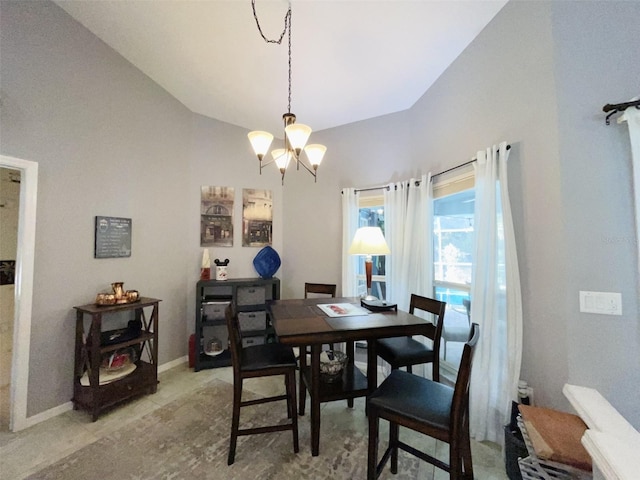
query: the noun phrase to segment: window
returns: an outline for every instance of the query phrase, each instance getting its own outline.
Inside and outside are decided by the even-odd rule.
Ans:
[[[444,325],[452,327],[469,326],[469,304],[473,265],[475,192],[473,182],[473,171],[467,171],[448,179],[438,179],[438,184],[434,183],[433,228],[434,293],[436,298],[447,303]],[[456,370],[458,365],[463,344],[458,342],[447,342],[447,355],[442,365],[446,368]]]
[[[379,195],[377,196],[362,196],[358,198],[359,210],[359,222],[358,227],[371,226],[377,226],[381,228],[384,234],[384,197]],[[372,294],[380,299],[386,299],[385,266],[385,256],[372,256]],[[366,282],[364,260],[365,256],[360,256],[358,260],[358,268],[357,272],[358,286],[358,295],[362,296],[366,294]]]

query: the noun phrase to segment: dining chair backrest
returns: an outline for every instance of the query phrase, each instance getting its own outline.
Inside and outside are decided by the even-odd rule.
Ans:
[[[466,311],[467,317],[470,323],[470,315],[471,303],[469,299],[464,299],[462,300],[463,306],[464,306]]]
[[[446,303],[432,298],[420,296],[415,294],[411,294],[410,301],[409,313],[414,314],[416,309],[431,313],[434,317],[435,324],[431,335],[426,331],[424,335],[433,341],[433,350],[434,354],[433,367],[434,372],[439,372],[439,356],[446,307]],[[437,381],[440,378],[438,373],[432,378]]]
[[[336,297],[337,284],[309,283],[305,283],[304,298],[308,298],[308,293],[321,294],[329,295],[332,297]]]
[[[478,323],[472,323],[468,340],[464,345],[453,394],[451,410],[451,426],[452,436],[455,438],[462,433],[464,426],[465,415],[468,415],[469,401],[469,387],[470,383],[472,366],[480,333]]]
[[[432,340],[439,339],[441,336],[443,325],[442,319],[444,318],[446,307],[446,302],[439,301],[428,297],[424,297],[416,294],[411,294],[410,300],[409,313],[414,314],[416,309],[432,314],[434,317],[434,324],[435,328],[433,331],[433,336],[427,333],[425,336],[429,337]]]
[[[237,315],[231,303],[227,308],[225,314],[229,339],[229,347],[231,355],[233,369],[235,374],[237,369],[238,372],[241,364],[241,358],[242,343],[239,324]]]

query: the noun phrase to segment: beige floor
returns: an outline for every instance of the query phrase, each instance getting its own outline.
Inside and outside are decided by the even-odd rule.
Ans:
[[[214,377],[232,383],[231,368],[212,369],[194,373],[184,364],[160,374],[160,383],[156,394],[144,396],[127,403],[104,414],[95,422],[91,422],[89,415],[81,411],[70,411],[18,433],[0,432],[0,480],[18,480],[32,474],[123,426],[193,390],[198,389]],[[500,449],[496,445],[474,442],[472,446],[476,478],[480,480],[507,480]],[[269,394],[270,384],[263,382],[256,382],[245,386],[261,394]],[[324,415],[339,415],[345,408],[337,408],[339,401],[323,405]],[[436,469],[435,479],[444,479],[448,476]],[[426,478],[434,478],[432,471]],[[307,415],[301,421],[308,421]],[[307,444],[300,448],[310,448]]]

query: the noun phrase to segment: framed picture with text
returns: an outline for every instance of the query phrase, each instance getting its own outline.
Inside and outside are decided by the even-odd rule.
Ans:
[[[115,258],[130,257],[132,249],[132,219],[128,218],[104,216],[95,216],[95,229],[94,258]]]

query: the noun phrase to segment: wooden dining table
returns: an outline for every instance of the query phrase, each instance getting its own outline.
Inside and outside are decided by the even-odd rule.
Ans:
[[[361,306],[359,298],[347,298],[321,298],[274,300],[269,303],[267,308],[278,340],[283,344],[300,347],[300,415],[304,415],[304,404],[306,400],[306,391],[309,391],[311,402],[311,446],[312,456],[319,456],[320,432],[320,404],[324,402],[347,399],[351,408],[354,398],[369,395],[377,386],[377,357],[374,340],[379,338],[418,335],[433,335],[435,327],[430,321],[406,312],[397,310],[378,312],[369,312],[363,309],[361,314],[351,314],[344,316],[330,316],[317,305],[332,305],[347,304],[357,307]],[[322,380],[320,370],[320,357],[323,344],[337,344],[345,342],[348,361],[338,381],[329,383]],[[354,359],[355,341],[367,340],[367,365],[366,376],[355,364]],[[310,347],[311,365],[307,365],[306,347]]]

